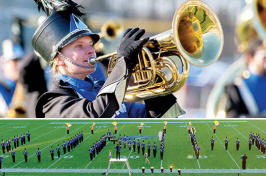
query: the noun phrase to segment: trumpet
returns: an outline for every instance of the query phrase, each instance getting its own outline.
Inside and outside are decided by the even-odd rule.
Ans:
[[[176,11],[172,23],[172,29],[151,37],[149,41],[144,46],[138,56],[138,64],[133,68],[132,77],[133,75],[134,85],[128,86],[124,100],[129,102],[133,102],[170,94],[177,91],[182,88],[186,81],[189,73],[189,63],[201,67],[207,66],[215,62],[220,56],[223,46],[224,41],[223,36],[223,31],[219,20],[213,11],[204,3],[200,1],[191,1],[184,2]],[[116,52],[96,58],[90,62],[93,64],[104,59],[110,58],[107,74],[111,73],[116,64],[117,57],[117,53]],[[170,76],[166,73],[171,73]]]

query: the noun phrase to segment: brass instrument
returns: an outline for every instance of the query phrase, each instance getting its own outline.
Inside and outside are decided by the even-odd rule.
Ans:
[[[115,21],[107,21],[101,28],[101,32],[99,34],[101,38],[104,38],[109,41],[113,40],[117,38],[119,34],[121,34],[123,31],[124,30],[122,25],[119,23]]]
[[[247,51],[248,45],[250,41],[255,39],[259,39],[266,40],[266,0],[253,0],[245,6],[239,15],[237,20],[236,29],[236,34],[238,42],[238,49],[240,53],[244,53]],[[221,77],[214,86],[207,101],[207,117],[211,118],[215,117],[220,118],[226,118],[225,106],[226,108],[227,97],[224,91],[225,86],[234,82],[235,78],[242,76],[246,77],[245,76],[247,67],[246,59],[246,55],[242,55],[239,59],[234,62],[228,69],[225,74],[221,76]]]
[[[173,18],[172,29],[151,37],[149,41],[144,46],[141,52],[138,56],[139,61],[133,70],[134,85],[129,85],[124,99],[130,102],[137,101],[170,94],[180,89],[185,83],[187,79],[189,71],[189,66],[188,62],[199,67],[207,66],[215,62],[220,56],[224,44],[222,27],[216,15],[207,5],[200,1],[196,1],[192,0],[184,3],[177,9]],[[116,63],[116,52],[99,57],[91,63],[111,57],[109,64],[108,74],[110,74]],[[163,70],[169,71],[171,73],[170,78]],[[179,72],[179,68],[182,68],[181,72]],[[178,58],[175,60],[172,58]]]
[[[101,28],[101,32],[97,34],[101,37],[99,38],[104,38],[108,41],[110,42],[111,41],[117,39],[120,34],[122,34],[123,30],[124,30],[123,26],[119,23],[115,21],[108,21],[104,23],[104,24]],[[105,46],[103,42],[99,41],[94,46],[96,52],[101,52],[103,51]]]
[[[9,118],[26,118],[26,106],[24,100],[24,95],[23,88],[22,84],[18,82],[16,86],[16,88],[13,96],[12,101],[8,110],[6,117]]]
[[[238,47],[239,51],[240,52],[244,52],[246,51],[248,47],[248,43],[253,39],[261,39],[265,40],[266,38],[266,32],[265,34],[266,28],[266,1],[264,0],[253,0],[245,6],[241,12],[237,19],[236,29],[236,33],[239,45]]]

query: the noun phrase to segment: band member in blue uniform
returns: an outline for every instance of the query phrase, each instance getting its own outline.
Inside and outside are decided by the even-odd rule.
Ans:
[[[246,168],[246,161],[248,157],[247,157],[245,153],[242,157],[241,155],[242,163],[242,169],[245,170]]]
[[[131,150],[131,145],[132,143],[130,138],[129,137],[128,146],[129,150]]]
[[[120,155],[121,145],[117,144],[117,146],[115,146],[116,150],[116,159],[118,159],[118,157],[120,161]]]
[[[148,152],[148,156],[150,156],[150,148],[151,146],[149,141],[147,146]]]
[[[59,147],[59,143],[56,150],[57,150],[58,159],[59,157],[60,159],[60,152],[61,148]]]
[[[27,159],[28,153],[26,149],[27,148],[25,148],[23,153],[25,161],[26,163],[27,161]]]
[[[155,142],[154,141],[153,149],[153,153],[154,159],[156,157],[157,151],[157,146]]]
[[[9,152],[9,143],[7,139],[5,145],[6,147],[6,151]]]
[[[23,143],[26,144],[26,136],[24,132],[23,135]]]
[[[89,149],[90,155],[91,162],[93,159],[93,149],[92,147]]]
[[[236,145],[236,149],[238,152],[240,144],[240,141],[237,137]]]
[[[8,139],[9,151],[11,151],[11,141],[12,140]]]
[[[19,140],[20,138],[17,134],[17,147],[19,147]]]
[[[251,146],[253,145],[253,141],[251,137],[249,140],[249,150],[251,150]]]
[[[41,162],[41,151],[39,149],[39,147],[36,153],[38,160],[38,162]]]
[[[63,149],[65,155],[66,153],[66,145],[64,140],[62,145]]]
[[[70,148],[71,144],[70,145],[70,141],[69,138],[67,144],[68,152],[70,152]]]
[[[54,150],[52,146],[50,150],[51,158],[53,161],[54,159]]]
[[[30,132],[28,130],[27,137],[29,143],[30,141]]]
[[[93,156],[95,159],[96,153],[95,155],[96,151],[96,148],[94,142],[92,147],[93,151]]]
[[[3,156],[0,156],[0,170],[2,167],[2,162]]]
[[[127,140],[126,136],[124,134],[123,142],[124,148],[126,148],[126,144]]]
[[[211,144],[211,150],[213,150],[214,146],[214,142],[215,140],[212,135]]]
[[[112,135],[109,129],[108,128],[107,137],[108,137],[108,141],[110,141],[111,135]]]
[[[16,143],[17,145],[16,138],[14,135],[14,139],[11,140],[13,140],[15,149],[17,148]]]
[[[133,150],[135,153],[136,145],[136,141],[134,137],[133,144]]]
[[[140,143],[139,138],[137,143],[138,155],[140,152]]]
[[[163,156],[164,148],[165,147],[161,146],[160,151],[161,160],[163,160]]]
[[[142,146],[142,153],[144,156],[145,150],[145,144],[143,139]]]
[[[25,144],[24,143],[23,139],[23,135],[21,133],[20,142],[21,140],[21,145]]]
[[[112,138],[113,140],[113,144],[115,144],[115,142],[117,139],[116,140],[116,135],[114,134]]]
[[[198,144],[197,144],[195,148],[196,150],[195,154],[196,152],[196,159],[200,158],[199,157],[200,148]]]
[[[15,162],[15,153],[13,147],[12,150],[11,154],[12,158],[14,164]]]
[[[122,140],[121,133],[118,139],[119,143],[119,145],[121,145]]]
[[[225,147],[226,151],[228,147],[228,143],[229,141],[227,137],[226,136],[225,143]]]

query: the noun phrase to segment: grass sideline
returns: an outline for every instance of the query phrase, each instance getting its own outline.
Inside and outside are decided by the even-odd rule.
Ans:
[[[266,175],[266,156],[253,146],[250,152],[248,149],[248,138],[251,131],[260,134],[262,138],[266,139],[266,133],[265,128],[266,124],[266,120],[219,120],[220,124],[217,127],[215,135],[212,131],[213,120],[207,119],[201,120],[167,119],[167,129],[165,140],[165,145],[164,160],[160,161],[159,151],[157,148],[157,157],[153,158],[151,150],[150,164],[145,164],[145,157],[140,153],[139,155],[122,147],[121,153],[121,157],[128,158],[132,170],[135,176],[141,174],[141,167],[146,167],[145,173],[150,173],[150,167],[154,167],[156,172],[152,175],[161,175],[159,168],[164,167],[165,171],[164,175],[170,175],[169,170],[169,166],[173,166],[175,174],[177,175],[176,169],[181,169],[181,175],[220,175],[234,175],[241,174],[242,161],[240,158],[242,154],[246,153],[248,157],[247,162],[247,175]],[[102,175],[102,171],[105,172],[108,166],[108,152],[111,148],[113,158],[115,158],[115,153],[114,144],[108,141],[106,146],[91,163],[88,150],[91,145],[110,129],[113,135],[114,127],[111,123],[115,120],[62,120],[0,120],[0,140],[12,139],[16,135],[21,135],[29,130],[31,134],[31,142],[19,147],[15,149],[16,155],[16,162],[12,164],[12,159],[10,153],[3,154],[3,167],[0,172],[5,172],[6,175],[43,175],[62,175],[68,172],[68,175],[75,174],[79,171],[79,175],[84,175],[90,173],[90,175]],[[155,141],[159,147],[158,132],[163,130],[163,123],[166,119],[154,120],[120,120],[116,119],[118,130],[118,135],[140,138],[141,142],[144,138],[146,146],[149,141],[152,145]],[[84,141],[69,153],[63,154],[62,147],[63,141],[74,135],[81,131],[84,133]],[[194,153],[187,130],[187,125],[191,121],[196,130],[196,135],[200,148],[200,158],[197,160]],[[109,175],[128,175],[126,166],[122,163],[117,163],[111,166],[111,171]],[[51,146],[55,149],[58,143],[61,148],[61,157],[52,161],[49,153]],[[41,163],[38,163],[36,155],[37,148],[40,148],[42,155]],[[28,163],[24,163],[23,151],[26,146],[28,153]],[[236,151],[235,143],[238,136],[241,142],[239,151]],[[211,151],[210,140],[213,135],[215,139],[214,151]],[[228,152],[224,148],[224,142],[226,135],[229,140]],[[140,122],[144,122],[143,132],[140,136],[138,128]],[[68,122],[72,124],[69,135],[66,134],[66,124]],[[95,121],[94,134],[91,136],[90,127]],[[13,148],[13,141],[11,143]]]

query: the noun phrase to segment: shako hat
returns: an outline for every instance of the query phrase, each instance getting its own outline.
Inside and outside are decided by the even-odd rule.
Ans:
[[[99,41],[100,37],[98,34],[94,33],[81,21],[80,16],[84,14],[78,10],[81,6],[70,0],[34,0],[38,5],[38,9],[42,8],[42,9],[48,16],[44,21],[37,29],[34,34],[32,40],[32,45],[35,51],[40,54],[41,57],[48,63],[53,60],[57,53],[59,51],[65,46],[70,43],[84,36],[91,36],[95,44]]]

